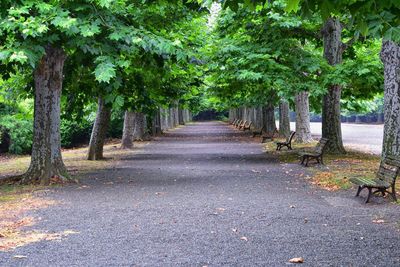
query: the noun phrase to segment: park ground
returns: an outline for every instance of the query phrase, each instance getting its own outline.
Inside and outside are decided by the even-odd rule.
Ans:
[[[350,187],[345,176],[376,169],[379,157],[353,152],[339,159],[329,155],[325,166],[301,167],[294,152],[275,152],[271,143],[262,146],[257,138],[251,138],[249,132],[243,133],[222,122],[203,122],[187,125],[171,131],[149,143],[143,143],[131,151],[119,151],[117,143],[107,146],[105,154],[110,160],[95,163],[84,161],[84,149],[65,152],[66,164],[80,183],[42,188],[3,187],[0,202],[1,229],[0,238],[0,266],[234,266],[286,266],[292,258],[302,257],[306,266],[400,266],[400,228],[399,205],[382,198],[375,198],[368,204],[363,204],[363,198],[354,197],[355,190],[337,190]],[[2,160],[0,172],[20,173],[29,161],[25,157]],[[297,144],[294,151],[302,148]]]

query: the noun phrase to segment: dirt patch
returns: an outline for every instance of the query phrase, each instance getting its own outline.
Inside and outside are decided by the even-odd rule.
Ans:
[[[10,250],[23,245],[55,237],[51,234],[34,231],[24,231],[24,228],[30,226],[34,225],[38,218],[24,215],[29,211],[45,208],[56,203],[54,201],[35,197],[28,193],[18,194],[4,194],[3,192],[2,197],[3,200],[0,204],[0,250],[3,251]],[[4,201],[5,197],[8,201]]]

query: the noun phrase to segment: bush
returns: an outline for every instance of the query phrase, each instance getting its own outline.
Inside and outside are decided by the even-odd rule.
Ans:
[[[62,147],[69,148],[81,144],[85,144],[89,141],[92,128],[92,122],[85,120],[79,122],[62,119],[61,122],[60,132],[61,134],[61,143]]]
[[[10,153],[17,154],[23,154],[30,153],[32,148],[33,136],[33,123],[32,119],[27,118],[23,118],[17,115],[7,115],[0,118],[0,137],[5,130],[9,135],[11,140],[9,150]]]

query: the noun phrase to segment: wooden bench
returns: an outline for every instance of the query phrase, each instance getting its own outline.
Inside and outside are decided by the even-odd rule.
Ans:
[[[232,125],[235,125],[238,120],[239,119],[235,119],[229,123]]]
[[[236,128],[242,123],[242,120],[238,119],[234,125]]]
[[[358,197],[360,193],[364,188],[368,188],[368,195],[366,199],[365,204],[369,202],[371,195],[378,193],[381,193],[383,197],[387,193],[392,197],[394,201],[397,201],[395,187],[396,178],[400,173],[400,160],[393,157],[387,157],[386,159],[382,160],[378,171],[375,178],[350,178],[350,181],[359,186],[355,197]],[[373,189],[377,189],[373,192],[372,191]]]
[[[240,130],[246,125],[247,121],[248,120],[246,120],[242,121],[242,122],[238,127],[239,131]]]
[[[267,140],[271,141],[275,140],[273,139],[279,136],[278,130],[276,129],[275,128],[274,132],[270,133],[265,133],[267,134],[262,135],[262,139],[261,143],[265,143]]]
[[[252,133],[252,136],[253,138],[259,135],[261,136],[264,130],[264,126],[260,129],[254,129]]]
[[[301,158],[301,162],[302,166],[303,164],[307,167],[309,162],[311,159],[315,159],[317,162],[318,163],[324,164],[323,161],[323,156],[325,147],[329,140],[326,138],[321,138],[316,146],[313,150],[314,151],[306,152],[301,152],[300,154]]]
[[[289,149],[287,150],[292,150],[292,145],[291,147],[292,140],[295,134],[294,130],[293,132],[291,132],[290,136],[287,138],[285,142],[278,142],[276,143],[277,147],[276,149],[278,152],[278,150],[280,151],[283,147],[287,147]]]
[[[247,125],[245,124],[243,128],[243,131],[249,130],[250,131],[252,123],[250,120]]]

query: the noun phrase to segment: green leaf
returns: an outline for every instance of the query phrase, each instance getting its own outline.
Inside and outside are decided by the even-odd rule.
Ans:
[[[286,6],[285,11],[288,12],[293,12],[291,11],[298,12],[296,11],[300,8],[299,7],[300,0],[287,0],[286,2]]]
[[[102,7],[109,8],[111,5],[113,1],[114,0],[98,0],[100,6]]]
[[[24,51],[17,51],[13,53],[10,57],[10,61],[13,62],[26,63],[28,61],[28,57]]]
[[[98,25],[101,23],[98,21],[95,22],[91,24],[87,24],[79,26],[82,36],[87,37],[91,37],[95,35],[96,34],[100,33],[100,28]]]
[[[103,62],[98,65],[97,66],[94,72],[95,76],[97,81],[109,83],[111,79],[115,77],[116,75],[115,65],[113,63],[109,62]]]

